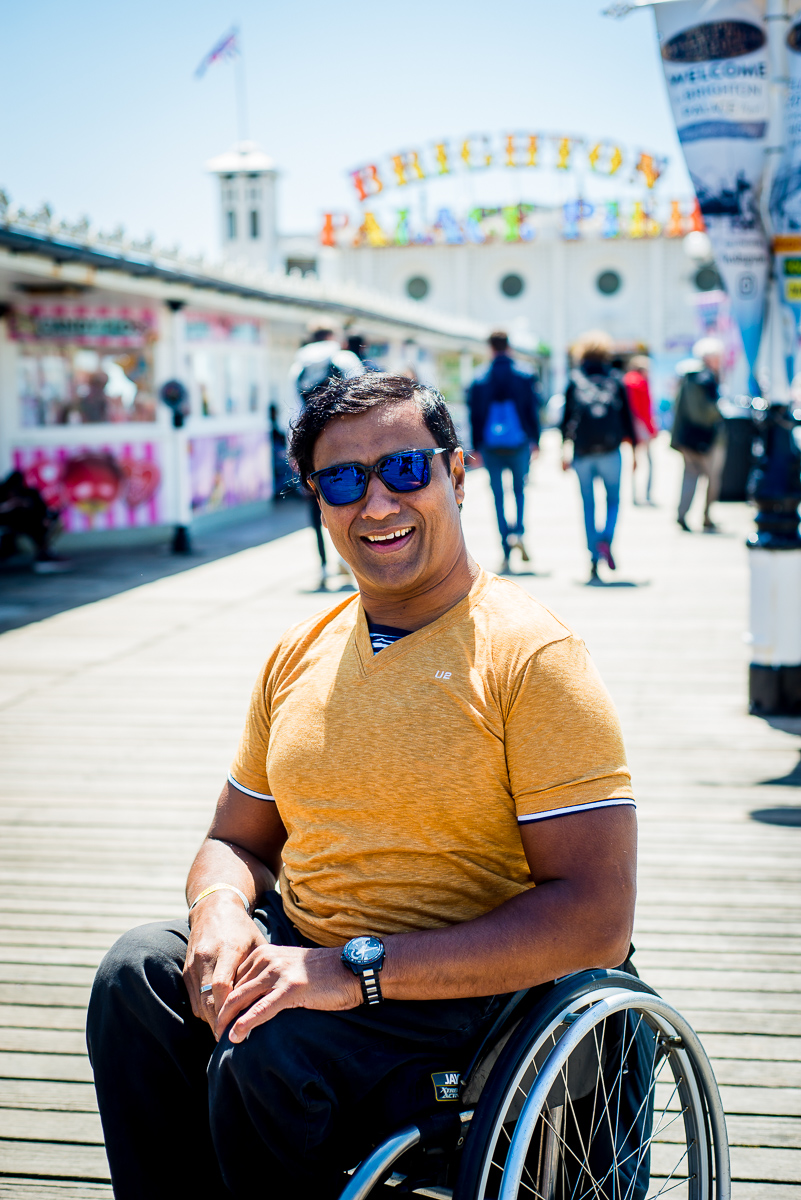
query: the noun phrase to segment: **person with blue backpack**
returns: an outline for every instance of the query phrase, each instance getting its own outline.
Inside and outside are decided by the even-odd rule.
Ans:
[[[624,440],[637,445],[634,423],[622,373],[611,366],[613,339],[603,331],[592,331],[579,338],[572,348],[572,358],[577,365],[570,371],[561,426],[563,445],[563,470],[574,469],[579,481],[584,511],[586,537],[591,559],[591,582],[598,582],[598,564],[602,559],[612,571],[616,569],[612,546],[619,508],[622,459],[620,447]],[[601,480],[606,493],[606,514],[603,528],[597,530],[595,512],[595,479]]]
[[[489,366],[472,384],[467,393],[473,447],[479,454],[488,471],[495,504],[503,555],[500,574],[509,572],[511,549],[518,549],[524,562],[530,561],[524,542],[524,491],[532,454],[538,454],[540,434],[539,409],[541,402],[536,376],[519,368],[510,356],[508,335],[502,332],[493,332],[487,340],[494,356]],[[504,498],[504,473],[511,471],[516,510],[516,523],[511,529],[506,518]]]

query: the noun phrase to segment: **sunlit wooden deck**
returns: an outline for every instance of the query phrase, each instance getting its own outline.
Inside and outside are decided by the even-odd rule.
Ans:
[[[313,536],[305,531],[0,637],[0,961],[0,1196],[20,1200],[107,1197],[111,1192],[83,1037],[84,1011],[94,968],[113,937],[130,925],[182,912],[185,871],[203,832],[232,754],[255,673],[282,629],[326,602],[308,589],[316,578]],[[677,467],[666,449],[660,456],[659,510],[624,506],[618,544],[620,587],[587,588],[575,480],[558,472],[551,445],[530,489],[530,540],[540,574],[519,580],[583,634],[620,708],[641,807],[641,894],[635,939],[639,972],[693,1020],[714,1060],[729,1120],[736,1200],[798,1200],[801,1196],[801,830],[756,822],[751,811],[798,804],[798,764],[800,727],[773,728],[746,714],[747,559],[742,542],[751,520],[744,506],[720,506],[721,537],[682,535],[672,519]],[[488,490],[481,475],[472,478],[465,515],[475,555],[492,568],[498,556]]]

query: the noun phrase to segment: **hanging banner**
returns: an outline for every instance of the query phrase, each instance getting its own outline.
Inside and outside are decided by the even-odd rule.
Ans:
[[[784,115],[784,152],[771,189],[769,209],[773,226],[776,273],[779,295],[784,312],[783,331],[788,382],[792,382],[795,372],[795,354],[801,317],[801,18],[798,14],[787,35],[787,55],[788,81]]]
[[[766,28],[761,4],[753,0],[672,0],[654,7],[668,91],[679,138],[711,242],[717,266],[728,292],[732,314],[739,328],[752,378],[761,339],[770,250],[759,214],[759,192],[769,120],[769,78]]]

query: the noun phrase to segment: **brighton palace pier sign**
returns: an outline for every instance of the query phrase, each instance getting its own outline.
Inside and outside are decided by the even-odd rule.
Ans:
[[[385,229],[367,205],[382,193],[440,179],[496,168],[591,172],[596,175],[633,182],[639,180],[650,194],[667,165],[666,158],[644,151],[630,152],[611,139],[591,140],[570,136],[520,132],[496,135],[476,134],[454,141],[442,139],[422,148],[403,150],[347,172],[363,210],[355,226],[346,212],[326,212],[321,233],[322,245],[379,247],[393,245],[452,244],[532,241],[536,235],[536,204],[521,204],[491,208],[475,207],[459,218],[449,208],[441,208],[432,225],[413,229],[408,208],[398,210],[394,230]],[[591,229],[604,238],[676,236],[704,227],[697,204],[682,207],[678,201],[671,202],[669,217],[663,226],[656,221],[650,201],[636,200],[627,206],[608,200],[597,207],[580,198],[563,205],[561,236],[572,241]]]

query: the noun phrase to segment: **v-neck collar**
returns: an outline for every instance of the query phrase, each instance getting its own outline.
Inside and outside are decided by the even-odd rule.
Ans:
[[[494,577],[480,567],[480,573],[467,595],[434,621],[412,632],[375,654],[372,649],[366,615],[360,599],[357,607],[354,644],[363,677],[367,677],[395,663],[398,658],[462,619],[483,597]]]

